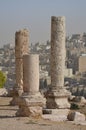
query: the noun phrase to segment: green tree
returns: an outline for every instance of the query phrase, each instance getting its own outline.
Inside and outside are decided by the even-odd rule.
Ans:
[[[4,88],[3,87],[6,81],[6,76],[1,70],[0,73],[0,88]]]

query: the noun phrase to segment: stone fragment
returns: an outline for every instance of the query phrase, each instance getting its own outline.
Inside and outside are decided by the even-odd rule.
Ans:
[[[86,103],[86,99],[82,96],[71,96],[70,95],[69,100],[74,102],[78,102],[82,104],[85,104]]]
[[[43,119],[45,119],[53,121],[67,121],[67,117],[69,113],[69,109],[43,109],[43,113],[44,113],[42,116]]]
[[[8,91],[4,88],[0,88],[0,96],[7,96],[8,95]]]
[[[85,121],[85,115],[79,112],[70,112],[68,115],[68,120],[71,121]]]

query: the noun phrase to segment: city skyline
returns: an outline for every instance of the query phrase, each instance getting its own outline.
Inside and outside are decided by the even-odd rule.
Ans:
[[[86,32],[86,16],[85,12],[86,10],[85,6],[86,4],[86,0],[46,0],[7,0],[9,1],[4,0],[0,0],[0,17],[1,15],[0,22],[0,46],[4,44],[10,43],[14,43],[15,39],[15,32],[21,29],[25,29],[24,28],[28,29],[30,37],[30,43],[40,42],[44,43],[45,41],[50,40],[51,22],[51,16],[65,16],[66,18],[66,31],[67,35],[69,35],[75,33],[81,33]]]

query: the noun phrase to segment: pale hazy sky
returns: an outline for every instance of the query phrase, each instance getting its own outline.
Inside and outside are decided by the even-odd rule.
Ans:
[[[43,43],[44,42],[48,40],[50,40],[50,32],[51,16],[65,16],[66,18],[66,30],[67,34],[78,33],[86,32],[86,0],[0,0],[0,46],[4,44],[10,43],[14,43],[15,39],[15,32],[19,30],[20,29],[26,28],[29,30],[30,36],[30,43],[38,42],[38,41]]]

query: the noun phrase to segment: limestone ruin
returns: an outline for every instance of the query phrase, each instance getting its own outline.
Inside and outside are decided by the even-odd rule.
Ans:
[[[39,88],[39,56],[36,54],[30,54],[28,55],[24,55],[23,60],[23,68],[24,76],[23,74],[24,78],[23,76],[24,86],[24,92],[22,96],[20,96],[19,109],[16,114],[18,116],[27,116],[38,117],[42,115],[42,109],[45,104],[45,100],[41,94],[40,95]]]
[[[28,31],[26,30],[22,30],[18,32],[16,32],[15,37],[15,50],[16,68],[16,84],[15,89],[17,93],[17,97],[15,93],[13,100],[14,99],[16,98],[18,102],[19,108],[16,114],[18,116],[40,116],[42,115],[42,111],[45,106],[45,98],[40,94],[39,89],[39,56],[36,54],[28,54],[29,51],[28,46]],[[54,109],[58,110],[57,113],[59,113],[59,110],[62,111],[59,109],[66,109],[70,108],[70,104],[68,102],[68,97],[70,94],[64,87],[64,76],[65,58],[65,17],[58,17],[52,16],[51,19],[51,58],[50,56],[51,62],[50,61],[51,70],[51,87],[49,91],[47,93],[46,100],[47,98],[46,106],[46,110],[49,109]],[[67,113],[70,111],[66,110],[66,116],[67,118]]]
[[[62,109],[70,108],[70,104],[68,102],[68,97],[70,94],[64,87],[64,75],[65,59],[65,17],[58,17],[52,16],[51,19],[51,58],[50,56],[51,62],[50,61],[51,71],[51,87],[47,94],[47,104],[46,104],[48,109],[55,109],[58,108],[56,109],[64,108]]]
[[[19,30],[19,31],[15,33],[15,67],[16,79],[16,83],[14,87],[14,93],[12,101],[9,103],[12,105],[16,105],[18,101],[18,96],[20,96],[23,92],[23,55],[30,53],[29,52],[29,48],[28,44],[29,40],[29,34],[28,30],[24,29],[23,30]]]

